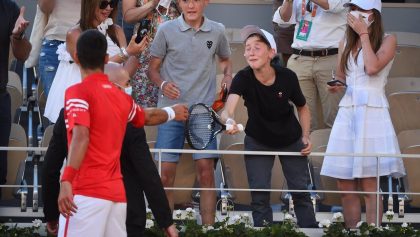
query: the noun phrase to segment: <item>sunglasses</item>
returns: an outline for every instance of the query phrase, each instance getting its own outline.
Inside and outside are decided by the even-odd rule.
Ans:
[[[308,12],[312,12],[312,6],[311,1],[308,1],[306,5],[306,9]]]
[[[117,6],[118,2],[118,0],[112,0],[110,1],[104,0],[100,2],[99,7],[102,10],[106,9],[108,6],[108,4],[111,8],[115,8]]]

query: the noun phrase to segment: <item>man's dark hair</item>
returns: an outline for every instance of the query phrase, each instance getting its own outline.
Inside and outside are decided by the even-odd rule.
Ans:
[[[107,53],[107,42],[105,36],[97,30],[90,29],[82,32],[77,41],[77,52],[78,58],[80,62],[80,66],[85,69],[104,69],[105,57]]]

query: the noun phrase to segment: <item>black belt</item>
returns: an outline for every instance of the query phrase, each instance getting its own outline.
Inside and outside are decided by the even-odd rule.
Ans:
[[[310,51],[312,50],[301,50],[293,48],[293,54],[301,55],[304,56],[319,57],[333,55],[338,54],[338,48],[334,48],[318,50]]]

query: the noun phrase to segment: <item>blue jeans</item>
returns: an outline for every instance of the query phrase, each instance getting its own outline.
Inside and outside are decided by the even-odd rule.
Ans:
[[[155,148],[162,149],[183,149],[185,140],[185,122],[175,121],[173,120],[158,126],[158,131],[157,140]],[[171,162],[176,163],[179,161],[180,153],[162,153],[162,162]],[[209,158],[216,158],[220,157],[216,154],[207,154],[202,153],[198,154],[192,154],[194,160]],[[215,138],[205,150],[217,150],[217,142]],[[159,160],[159,154],[156,153],[155,160]]]
[[[45,95],[48,96],[49,91],[56,73],[59,63],[58,56],[56,53],[58,45],[64,43],[63,41],[55,40],[50,40],[44,39],[43,43],[42,43],[39,61],[39,69],[40,77],[43,87]]]
[[[7,147],[9,143],[9,139],[11,128],[11,98],[8,92],[0,92],[0,146],[4,146]],[[5,184],[7,175],[7,151],[0,151],[0,185]],[[2,195],[1,188],[0,189],[0,200]]]
[[[265,155],[245,155],[245,162],[249,185],[251,189],[271,189],[271,173],[274,163],[275,156]],[[307,186],[309,178],[307,162],[308,163],[307,157],[297,156],[279,156],[283,172],[289,189],[296,190],[307,190]],[[260,227],[264,226],[264,222],[273,223],[273,212],[270,203],[270,192],[260,192],[255,191],[251,192],[252,199],[251,204],[254,226]],[[292,193],[294,203],[294,207],[299,227],[304,228],[317,228],[314,210],[309,193]],[[270,147],[260,143],[256,140],[249,136],[245,136],[245,151],[269,151],[298,152],[303,148],[303,144],[300,139],[293,144],[283,147]]]

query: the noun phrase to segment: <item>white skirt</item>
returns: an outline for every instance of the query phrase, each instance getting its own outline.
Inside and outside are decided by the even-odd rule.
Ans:
[[[400,154],[397,138],[389,114],[388,108],[363,106],[356,106],[354,107],[340,107],[332,129],[327,148],[327,153],[347,153]],[[377,157],[360,157],[346,156],[342,157],[334,156],[325,156],[320,174],[323,175],[343,179],[348,179],[372,177],[376,177],[377,173]],[[405,171],[402,159],[394,157],[385,157],[380,159],[380,165],[379,176],[391,175],[394,177],[400,177],[405,175]]]
[[[73,85],[81,82],[81,73],[77,64],[75,63],[71,63],[67,61],[60,61],[59,65],[50,90],[47,100],[44,115],[47,118],[53,123],[55,123],[59,115],[60,110],[64,107],[64,98],[66,89]]]

